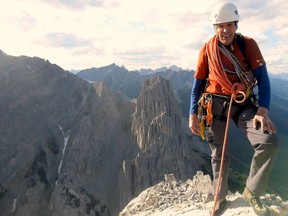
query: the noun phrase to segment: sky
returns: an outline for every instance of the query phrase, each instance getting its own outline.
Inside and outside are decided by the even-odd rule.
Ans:
[[[175,65],[184,69],[194,70],[196,65],[199,51],[202,45],[214,35],[213,27],[209,21],[209,14],[212,8],[220,0],[88,0],[10,0],[0,7],[0,49],[8,55],[17,56],[23,55],[31,57],[37,56],[61,67],[66,70],[81,70],[96,67],[102,67],[114,63],[120,66],[125,66],[128,70],[153,69]],[[275,74],[288,72],[288,18],[287,14],[288,4],[286,0],[230,0],[237,6],[240,18],[237,32],[253,38],[258,44],[267,64],[268,71]]]

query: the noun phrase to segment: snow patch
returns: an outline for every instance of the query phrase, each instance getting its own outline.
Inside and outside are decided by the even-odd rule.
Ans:
[[[70,132],[68,129],[68,133],[66,137],[65,134],[61,126],[59,124],[58,126],[62,133],[64,141],[64,146],[63,146],[61,159],[58,167],[58,176],[56,181],[55,184],[56,186],[58,183],[58,179],[61,172],[63,161],[63,160],[65,153],[67,145],[69,138]]]
[[[13,213],[16,209],[17,203],[17,199],[14,199],[13,203],[13,207],[11,213]]]

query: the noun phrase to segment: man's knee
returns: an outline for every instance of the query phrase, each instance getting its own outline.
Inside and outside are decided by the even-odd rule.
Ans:
[[[271,151],[276,151],[279,147],[279,140],[277,135],[276,134],[270,135],[267,134],[267,135],[262,136],[254,139],[252,143],[253,146],[255,150],[265,149],[269,149]]]
[[[270,150],[274,150],[274,151],[278,150],[280,142],[279,143],[279,139],[277,135],[275,134],[271,135],[270,134],[269,138],[266,143],[269,143],[269,146]]]

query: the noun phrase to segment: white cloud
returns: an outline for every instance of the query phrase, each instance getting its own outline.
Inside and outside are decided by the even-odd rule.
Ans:
[[[88,7],[102,7],[105,0],[39,0],[50,5],[52,5],[56,7],[65,7],[76,10],[82,9]]]
[[[37,1],[33,0],[9,0],[6,5],[0,9],[0,25],[3,30],[1,34],[0,49],[11,55],[21,55],[36,56],[46,59],[66,69],[83,69],[91,67],[99,67],[113,63],[124,65],[130,70],[145,68],[156,68],[164,66],[177,65],[184,68],[194,69],[196,64],[199,50],[203,43],[213,35],[213,29],[209,22],[209,12],[211,8],[217,1],[203,0],[199,2],[195,0],[161,0],[157,1],[151,0],[142,1],[138,0],[44,0]],[[265,1],[259,0],[243,1],[232,1],[237,5],[241,18],[239,25],[239,32],[255,39],[259,44],[270,71],[277,73],[286,72],[288,64],[285,55],[287,48],[283,45],[288,33],[286,16],[287,4],[284,0]]]
[[[68,34],[63,32],[56,32],[54,33],[48,33],[46,34],[44,39],[47,46],[52,47],[74,48],[77,47],[90,46],[90,44],[91,44],[89,40],[87,40],[80,38],[72,34]]]

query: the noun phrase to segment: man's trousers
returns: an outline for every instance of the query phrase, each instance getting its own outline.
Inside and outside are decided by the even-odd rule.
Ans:
[[[270,135],[268,132],[262,133],[260,126],[254,130],[253,123],[253,119],[256,113],[257,109],[249,99],[244,103],[242,104],[237,104],[233,101],[230,117],[241,131],[242,130],[246,135],[254,150],[254,154],[251,163],[249,175],[246,182],[246,187],[253,193],[258,196],[262,195],[265,192],[278,147],[278,138],[276,134]],[[222,152],[222,148],[226,126],[227,114],[230,99],[216,96],[213,95],[212,111],[213,117],[213,122],[206,132],[206,139],[208,142],[212,151],[211,156],[211,162],[213,173],[213,177],[214,193],[216,190],[219,174]],[[228,148],[229,143],[227,141],[223,164],[222,175],[222,179],[218,196],[218,198],[225,198],[228,192],[228,184],[229,162],[230,162]]]

